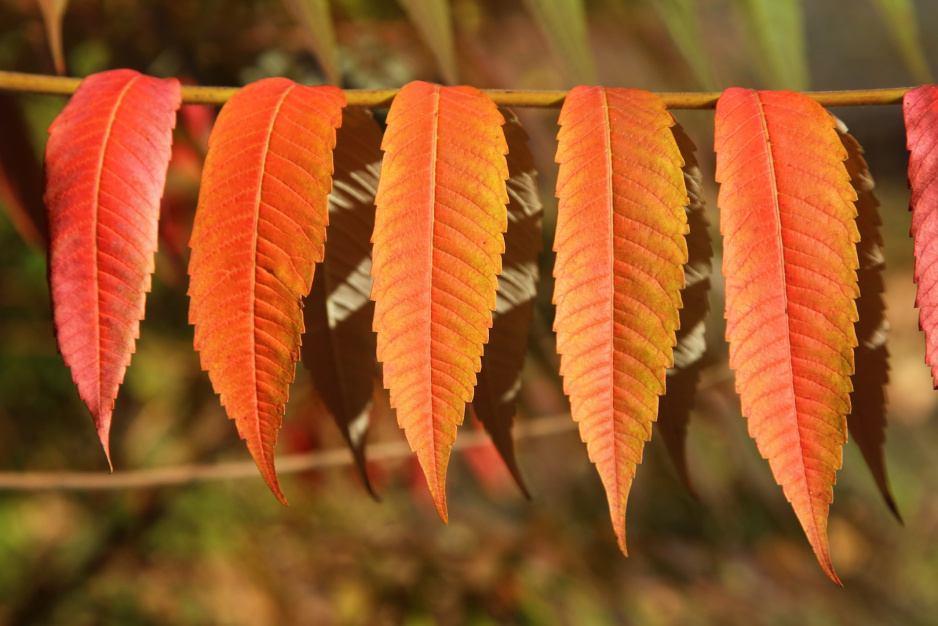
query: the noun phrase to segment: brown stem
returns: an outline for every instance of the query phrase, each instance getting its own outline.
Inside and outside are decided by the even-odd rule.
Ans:
[[[36,93],[66,95],[73,93],[80,83],[81,79],[4,71],[0,71],[0,90]],[[807,95],[825,107],[899,104],[908,88],[892,88],[867,90],[806,92]],[[562,104],[567,91],[533,91],[490,89],[483,91],[499,106],[533,107],[540,108],[559,108]],[[710,109],[715,107],[720,92],[703,92],[699,93],[659,93],[669,109]],[[223,104],[236,92],[237,88],[225,87],[182,86],[182,95],[184,104]],[[389,106],[398,91],[394,89],[378,90],[345,90],[349,106],[382,108]]]
[[[208,465],[181,465],[171,467],[125,471],[112,474],[101,472],[0,472],[0,491],[29,491],[48,490],[93,491],[114,490],[182,485],[196,482],[234,479],[258,476],[257,469],[253,461]],[[344,447],[301,454],[285,455],[277,459],[277,473],[282,475],[350,465],[353,461],[349,451]],[[568,414],[533,420],[518,427],[515,433],[515,439],[538,437],[572,431],[577,427]],[[413,454],[405,441],[374,443],[368,447],[368,461],[377,461],[404,458]],[[453,447],[454,451],[488,445],[490,441],[485,432],[462,432]]]

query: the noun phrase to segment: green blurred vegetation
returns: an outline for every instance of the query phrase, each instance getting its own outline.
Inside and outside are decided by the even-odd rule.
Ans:
[[[649,444],[629,501],[629,559],[618,552],[600,482],[574,432],[519,442],[519,461],[535,499],[524,502],[488,449],[454,455],[449,474],[450,526],[441,525],[412,460],[372,464],[382,503],[372,502],[349,468],[282,479],[291,507],[281,508],[258,478],[155,490],[106,493],[0,493],[0,624],[495,624],[931,624],[938,613],[938,498],[938,432],[933,394],[914,306],[903,125],[898,106],[837,110],[866,149],[884,214],[892,362],[887,461],[905,527],[895,524],[879,497],[856,449],[848,443],[829,522],[833,559],[846,588],[833,587],[818,567],[798,523],[747,433],[725,365],[720,280],[715,276],[708,370],[690,428],[689,460],[699,501],[680,485],[657,437]],[[72,0],[65,20],[66,63],[74,76],[121,66],[213,85],[236,85],[274,74],[312,83],[323,81],[301,33],[278,0],[87,1]],[[27,247],[4,216],[0,216],[0,469],[11,471],[107,471],[94,428],[54,347],[43,253]],[[111,436],[116,469],[248,459],[200,367],[187,321],[185,258],[163,242],[138,348],[117,404]],[[671,33],[687,33],[686,12],[669,24],[653,0],[586,2],[591,48],[602,84],[665,90],[779,85],[764,73],[730,0],[696,2],[700,44],[676,45]],[[452,0],[461,80],[482,87],[550,89],[576,84],[519,0]],[[841,0],[803,3],[810,83],[816,89],[887,87],[914,82],[872,2]],[[396,87],[412,79],[439,80],[434,59],[397,4],[378,0],[338,0],[332,3],[344,87]],[[550,335],[551,254],[543,254],[539,308],[521,403],[522,421],[565,411]],[[0,2],[0,69],[52,72],[38,8],[32,0]],[[301,367],[281,434],[280,453],[343,445],[335,427],[323,418]],[[539,168],[545,208],[545,251],[553,232],[556,111],[521,110]],[[704,177],[713,180],[712,112],[681,112],[677,116],[697,143]],[[38,156],[47,125],[65,102],[59,97],[21,96]],[[176,240],[186,242],[196,200],[196,187],[179,183],[180,204],[170,214]],[[401,440],[393,415],[385,410],[370,440]],[[937,3],[917,2],[920,25],[938,23]],[[935,29],[920,30],[926,60],[938,58]],[[717,253],[716,188],[707,187]],[[707,58],[681,56],[701,47]]]

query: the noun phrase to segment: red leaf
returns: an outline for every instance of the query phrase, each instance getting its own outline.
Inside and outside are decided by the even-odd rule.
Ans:
[[[555,242],[555,327],[565,391],[570,397],[572,414],[605,486],[612,521],[622,552],[626,553],[625,532],[626,502],[634,474],[658,411],[659,396],[665,391],[666,370],[672,366],[684,265],[687,260],[685,206],[689,202],[681,170],[682,159],[670,128],[675,122],[658,96],[641,90],[577,87],[569,93],[561,110],[556,161],[560,163],[557,190],[559,201]]]
[[[925,333],[926,348],[925,361],[932,369],[934,387],[938,389],[938,282],[938,178],[938,86],[930,85],[910,90],[904,95],[903,106],[907,137],[907,146],[910,152],[908,175],[909,185],[912,191],[910,206],[912,213],[911,235],[914,243],[915,265],[914,277],[917,287],[916,306],[920,308],[920,327]]]
[[[217,392],[272,492],[285,503],[275,472],[273,451],[299,354],[300,337],[303,331],[301,298],[309,293],[315,264],[322,260],[327,219],[327,198],[331,185],[332,151],[345,100],[343,92],[333,87],[304,87],[285,79],[264,79],[239,90],[222,109],[211,135],[191,242],[190,275],[190,322],[195,325],[195,346]]]
[[[848,155],[845,165],[858,198],[855,204],[857,209],[857,224],[860,240],[857,245],[859,267],[857,272],[860,295],[856,302],[859,318],[855,325],[858,344],[855,353],[855,369],[851,399],[852,412],[847,416],[849,437],[857,444],[883,498],[889,508],[901,524],[902,520],[889,486],[883,450],[886,424],[886,386],[888,382],[888,359],[887,336],[889,325],[885,315],[885,304],[882,297],[885,287],[882,274],[884,267],[883,237],[879,229],[882,223],[877,208],[880,204],[873,192],[875,184],[862,155],[864,151],[838,119],[837,131]]]
[[[109,430],[114,403],[139,335],[139,322],[144,318],[145,296],[150,287],[157,241],[159,205],[171,151],[171,136],[180,102],[180,86],[176,79],[155,79],[130,70],[113,70],[86,78],[50,127],[45,159],[46,177],[45,199],[49,220],[49,274],[57,343],[81,396],[91,412],[105,452],[109,456]]]
[[[517,464],[511,432],[517,397],[521,384],[520,374],[524,363],[529,327],[533,314],[539,275],[538,255],[542,248],[542,232],[541,225],[543,210],[537,187],[537,176],[532,155],[527,144],[528,136],[512,111],[501,109],[506,122],[503,128],[509,151],[507,157],[509,177],[507,188],[510,201],[507,207],[508,227],[505,236],[505,252],[502,258],[502,271],[498,278],[498,294],[489,341],[485,348],[472,405],[476,416],[489,434],[495,447],[521,491],[530,498]]]
[[[503,234],[507,226],[505,179],[509,176],[504,156],[507,148],[501,126],[504,121],[493,102],[473,87],[442,87],[417,81],[403,87],[391,105],[383,145],[385,156],[378,190],[373,256],[375,315],[374,327],[378,334],[377,353],[384,366],[384,385],[390,389],[391,405],[397,409],[398,421],[419,460],[441,519],[447,521],[445,474],[457,427],[463,420],[466,402],[471,401],[496,299],[497,276],[504,247]]]
[[[759,92],[735,88],[725,91],[717,105],[715,135],[721,228],[724,238],[723,272],[726,277],[726,336],[730,344],[730,364],[736,371],[736,385],[751,434],[798,517],[822,567],[839,584],[831,563],[827,537],[827,520],[836,470],[841,466],[854,361],[857,282],[855,195],[843,162],[847,156],[828,113],[806,95],[790,92]]]
[[[365,447],[375,378],[379,371],[376,358],[376,338],[372,329],[374,304],[370,297],[372,286],[370,237],[374,228],[375,198],[382,158],[381,144],[382,130],[369,112],[361,109],[345,109],[333,156],[335,169],[329,203],[328,245],[304,307],[305,334],[302,349],[303,360],[324,403],[353,453],[357,468],[369,492],[375,496],[366,470]]]

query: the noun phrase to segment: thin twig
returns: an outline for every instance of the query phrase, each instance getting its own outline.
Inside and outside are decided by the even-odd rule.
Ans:
[[[181,485],[197,482],[226,480],[260,476],[254,463],[248,461],[203,465],[180,465],[171,467],[121,471],[111,474],[100,472],[0,472],[0,490],[13,491],[66,490],[73,491],[94,491],[148,488]],[[336,448],[301,454],[285,455],[277,459],[277,474],[284,475],[351,465],[354,461],[347,448]],[[568,432],[577,427],[569,415],[559,415],[529,421],[516,427],[514,435],[516,439],[533,438]],[[368,447],[368,461],[384,461],[408,457],[413,453],[405,441],[375,443]],[[454,451],[489,445],[489,436],[480,430],[461,433],[453,447]]]
[[[150,488],[260,476],[254,463],[248,461],[203,465],[181,465],[169,467],[123,471],[112,474],[100,472],[0,472],[0,491],[32,491],[49,490],[94,491]],[[277,460],[277,474],[284,475],[352,465],[354,461],[347,448],[336,448],[300,454],[284,455]],[[564,414],[533,419],[519,424],[513,429],[514,440],[531,439],[574,431],[578,427],[569,414]],[[372,443],[368,448],[368,461],[385,461],[409,457],[413,453],[405,441]],[[733,372],[727,367],[712,367],[707,370],[698,387],[698,394],[733,381]],[[464,450],[489,445],[491,441],[488,435],[481,431],[470,431],[460,434],[453,446],[453,451]]]
[[[76,91],[81,79],[44,75],[0,71],[0,90],[45,94],[68,95]],[[908,88],[892,88],[866,90],[805,92],[809,96],[825,107],[899,104]],[[568,92],[564,91],[534,91],[490,89],[483,91],[499,106],[533,107],[540,108],[559,108]],[[713,109],[720,95],[719,91],[694,93],[663,93],[659,94],[667,107],[674,109]],[[184,104],[224,104],[236,91],[234,87],[182,86],[182,96]],[[396,94],[396,89],[377,90],[345,90],[348,106],[381,108],[388,107]]]

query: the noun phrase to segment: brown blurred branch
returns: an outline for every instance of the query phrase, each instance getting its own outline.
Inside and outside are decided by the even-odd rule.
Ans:
[[[29,491],[50,490],[97,491],[160,487],[259,476],[255,464],[251,461],[208,465],[181,465],[163,468],[132,470],[109,474],[101,472],[0,472],[0,491]],[[283,456],[277,460],[277,473],[283,475],[352,465],[354,460],[349,450],[344,447]],[[515,440],[530,439],[571,432],[578,428],[569,413],[532,419],[516,425],[512,432]],[[368,461],[384,461],[409,457],[413,453],[405,441],[373,443],[368,446]],[[735,380],[732,371],[725,367],[711,367],[702,377],[698,392],[722,386]],[[455,451],[490,445],[491,440],[486,432],[466,429],[452,446]]]
[[[4,71],[0,71],[0,90],[36,93],[66,95],[73,93],[80,83],[81,79]],[[809,96],[825,107],[899,104],[908,88],[891,88],[870,90],[805,92]],[[531,91],[490,89],[483,91],[499,106],[558,108],[562,105],[567,91]],[[674,109],[707,109],[714,108],[720,92],[702,92],[698,93],[659,93],[667,107]],[[223,87],[182,86],[182,95],[184,104],[223,104],[236,92],[237,88]],[[388,107],[398,90],[387,89],[383,90],[345,90],[348,106],[373,107]]]
[[[182,465],[170,467],[124,471],[111,474],[100,472],[0,472],[0,490],[17,491],[60,490],[93,491],[158,487],[260,476],[253,461],[209,465]],[[277,470],[279,476],[334,467],[343,467],[353,464],[353,459],[348,449],[344,447],[278,457]],[[534,438],[573,431],[577,427],[569,415],[559,415],[532,420],[515,428],[515,439]],[[368,446],[368,461],[382,461],[409,457],[412,453],[405,441],[376,443]],[[453,447],[454,451],[490,445],[490,438],[483,432],[470,430],[461,434]]]

